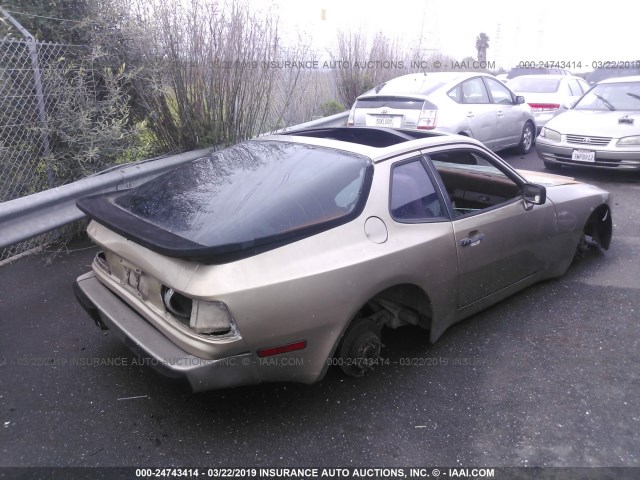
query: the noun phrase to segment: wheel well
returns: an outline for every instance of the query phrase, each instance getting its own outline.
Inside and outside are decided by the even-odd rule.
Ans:
[[[429,330],[431,326],[432,311],[430,299],[423,289],[414,284],[400,284],[388,288],[380,292],[367,301],[354,318],[369,317],[381,326],[387,326],[391,328],[395,328],[405,325],[417,325]]]
[[[405,325],[418,325],[427,330],[431,330],[432,311],[430,299],[423,289],[414,284],[405,283],[389,287],[373,296],[358,310],[345,327],[333,347],[329,358],[333,357],[355,321],[364,318],[371,318],[379,327],[386,326],[396,328]],[[321,376],[327,371],[325,367]]]
[[[602,248],[606,250],[609,248],[612,235],[612,220],[609,206],[605,204],[600,204],[591,214],[585,225],[584,230],[585,235],[589,236]]]

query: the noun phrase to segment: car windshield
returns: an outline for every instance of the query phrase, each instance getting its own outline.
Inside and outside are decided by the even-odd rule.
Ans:
[[[560,83],[560,79],[548,78],[538,78],[540,77],[533,78],[526,76],[519,76],[508,83],[511,89],[518,92],[533,93],[553,93],[557,91]]]
[[[378,87],[367,93],[386,94],[410,94],[429,95],[444,85],[446,82],[428,75],[406,75],[389,81],[377,86]]]
[[[590,84],[597,83],[601,81],[606,79],[620,77],[629,76],[640,75],[640,69],[636,68],[628,68],[630,69],[622,68],[603,68],[601,69],[597,69],[590,74],[587,78],[587,80]]]
[[[587,93],[574,107],[575,110],[624,111],[640,111],[640,82],[626,82],[622,83],[598,84]]]
[[[195,161],[133,189],[116,199],[116,204],[141,219],[174,234],[207,247],[230,245],[253,245],[257,240],[284,237],[307,227],[339,220],[355,210],[364,199],[365,179],[372,166],[370,159],[346,152],[293,143],[273,141],[248,141]]]

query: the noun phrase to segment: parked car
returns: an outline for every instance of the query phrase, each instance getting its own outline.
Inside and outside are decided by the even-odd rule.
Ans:
[[[634,76],[640,75],[640,67],[631,67],[627,68],[600,68],[596,69],[587,76],[586,81],[590,84],[595,84],[604,80],[611,78]],[[640,61],[634,63],[637,65],[640,65]]]
[[[564,165],[576,165],[610,169],[640,169],[640,76],[607,79],[596,85],[577,102],[571,109],[551,119],[541,131],[536,147],[538,155],[543,161],[546,168],[557,169]]]
[[[530,151],[535,140],[536,126],[531,110],[522,97],[518,97],[504,84],[488,74],[455,72],[438,72],[405,75],[381,84],[357,98],[352,108],[347,122],[348,126],[375,126],[429,130],[467,135],[480,141],[495,151],[517,146],[522,154]]]
[[[348,375],[359,376],[373,367],[383,367],[381,329],[415,325],[428,329],[434,342],[449,326],[538,281],[562,275],[589,238],[608,249],[612,227],[608,192],[566,177],[515,170],[479,142],[468,137],[413,130],[344,127],[293,132],[254,139],[214,153],[132,189],[86,197],[77,206],[92,219],[87,232],[102,249],[93,262],[92,271],[76,279],[76,297],[100,327],[111,329],[151,365],[171,376],[185,379],[194,391],[271,381],[317,382],[331,365],[339,365]]]
[[[516,94],[523,96],[531,108],[535,119],[538,131],[552,118],[566,109],[568,105],[575,103],[590,87],[586,81],[579,77],[553,74],[555,75],[525,75],[514,78],[510,81],[509,86]]]
[[[564,75],[571,76],[572,74],[567,70],[559,68],[533,67],[513,67],[507,75],[507,80],[510,81],[514,78],[524,75]]]

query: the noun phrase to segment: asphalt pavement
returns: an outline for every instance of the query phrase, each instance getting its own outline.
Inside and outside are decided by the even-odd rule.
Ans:
[[[384,341],[390,365],[360,379],[347,378],[334,369],[317,385],[269,384],[196,394],[184,393],[142,364],[110,333],[99,330],[76,302],[71,287],[74,278],[87,271],[96,249],[82,240],[64,248],[27,257],[0,268],[0,467],[23,466],[322,466],[640,466],[640,209],[640,175],[621,172],[602,173],[574,169],[561,172],[613,191],[614,238],[609,252],[591,251],[562,278],[538,284],[449,329],[433,346],[424,331],[408,328],[386,333]],[[503,155],[515,168],[543,169],[534,152],[526,157]]]

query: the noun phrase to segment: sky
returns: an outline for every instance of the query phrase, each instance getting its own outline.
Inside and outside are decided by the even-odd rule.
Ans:
[[[371,36],[380,31],[388,37],[408,43],[421,41],[423,48],[432,48],[460,60],[469,56],[476,57],[475,38],[482,31],[490,37],[487,59],[508,69],[522,61],[560,61],[582,63],[582,67],[572,69],[577,71],[591,70],[591,62],[640,60],[639,35],[640,2],[630,0],[609,0],[605,2],[538,0],[526,3],[502,0],[458,0],[454,2],[443,0],[257,0],[256,4],[263,4],[280,18],[284,39],[293,42],[299,41],[300,35],[316,49],[332,48],[338,30],[362,31]],[[320,18],[323,9],[325,19]]]

